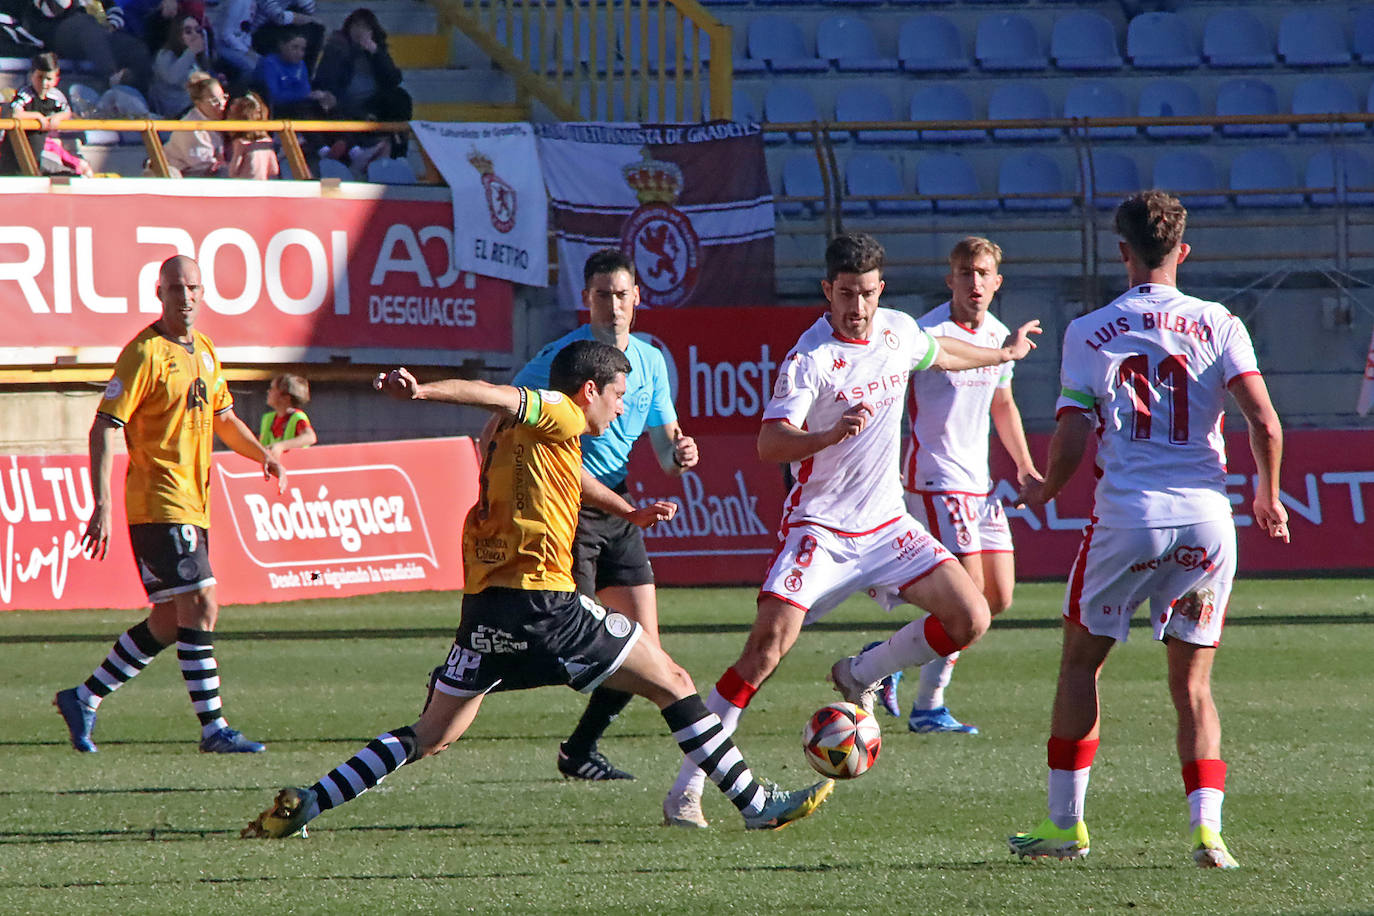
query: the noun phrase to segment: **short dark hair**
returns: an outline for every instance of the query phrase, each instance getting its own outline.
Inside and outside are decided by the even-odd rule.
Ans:
[[[58,57],[54,52],[42,52],[33,56],[31,60],[31,70],[45,73],[58,72],[60,68]]]
[[[367,25],[373,34],[373,38],[379,46],[386,45],[388,37],[387,33],[381,24],[377,16],[370,8],[360,7],[349,13],[344,20],[340,31],[347,37],[352,26],[356,23],[361,22]]]
[[[1179,199],[1162,190],[1153,189],[1138,193],[1126,199],[1117,209],[1114,221],[1116,231],[1139,260],[1152,269],[1158,267],[1181,242],[1186,226],[1187,212]]]
[[[881,271],[884,265],[885,251],[882,245],[873,236],[866,233],[844,233],[833,238],[827,246],[825,254],[827,275],[826,279],[832,283],[839,273],[863,274],[873,270]]]
[[[630,374],[632,367],[625,353],[614,346],[593,340],[577,340],[567,345],[555,355],[549,369],[549,384],[552,389],[571,396],[577,392],[587,380],[593,381],[602,390],[613,382],[617,374]]]
[[[584,289],[589,288],[591,279],[597,274],[611,274],[622,270],[628,273],[632,281],[636,280],[636,271],[632,260],[620,250],[615,248],[605,248],[594,252],[588,257],[584,265]]]

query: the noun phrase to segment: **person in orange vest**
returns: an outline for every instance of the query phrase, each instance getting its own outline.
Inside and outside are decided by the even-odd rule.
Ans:
[[[288,449],[309,447],[317,442],[317,436],[303,407],[310,401],[309,384],[301,375],[283,374],[272,379],[267,396],[267,403],[271,410],[264,414],[260,424],[259,441],[277,458]]]

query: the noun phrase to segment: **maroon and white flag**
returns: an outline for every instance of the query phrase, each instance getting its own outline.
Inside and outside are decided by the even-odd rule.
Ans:
[[[558,246],[560,303],[570,308],[578,307],[582,282],[581,268],[590,252],[611,246],[622,250],[635,262],[643,304],[652,307],[746,305],[773,300],[774,212],[759,125],[720,121],[701,124],[559,123],[534,125]]]
[[[1356,411],[1361,415],[1367,415],[1374,406],[1374,335],[1372,335],[1370,346],[1363,373],[1363,379]]]

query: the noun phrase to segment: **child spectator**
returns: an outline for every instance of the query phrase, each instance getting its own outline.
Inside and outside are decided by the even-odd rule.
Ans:
[[[306,39],[303,35],[285,32],[275,51],[261,58],[254,78],[255,88],[261,88],[266,101],[279,118],[324,119],[335,106],[334,96],[326,91],[312,89],[306,63]]]
[[[251,31],[253,48],[262,56],[274,51],[285,36],[299,34],[305,36],[307,43],[305,58],[308,69],[312,71],[317,61],[326,33],[326,27],[316,14],[316,0],[255,0]]]
[[[186,84],[192,73],[208,69],[207,37],[198,19],[188,15],[181,18],[178,27],[169,31],[164,45],[157,53],[153,62],[153,77],[149,92],[149,100],[153,109],[167,117],[179,117],[193,105]]]
[[[317,443],[316,434],[303,408],[310,398],[308,382],[301,376],[290,374],[281,374],[271,381],[267,395],[267,404],[271,409],[261,419],[259,440],[278,460],[283,451],[293,448],[305,448]]]
[[[230,133],[229,174],[230,178],[244,178],[264,180],[278,178],[280,169],[272,139],[264,130]],[[230,101],[225,120],[234,121],[262,121],[268,118],[267,106],[256,93],[250,92]]]
[[[16,92],[10,104],[10,117],[35,124],[36,129],[28,129],[26,133],[41,173],[46,175],[65,174],[91,175],[91,169],[82,159],[66,151],[56,137],[48,134],[73,115],[67,99],[57,86],[61,75],[56,55],[48,51],[33,56],[27,84]],[[0,174],[17,174],[19,170],[11,143],[5,142],[0,150]],[[50,143],[53,151],[44,156]]]
[[[226,172],[222,135],[217,130],[174,131],[163,147],[168,163],[180,177],[222,177]],[[215,121],[222,120],[227,101],[227,95],[219,81],[208,73],[196,72],[187,80],[187,89],[193,105],[181,120],[198,120]]]

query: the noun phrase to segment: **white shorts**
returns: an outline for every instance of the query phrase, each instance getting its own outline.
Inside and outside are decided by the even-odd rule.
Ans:
[[[820,619],[853,594],[862,589],[889,612],[903,602],[899,593],[946,561],[955,558],[912,517],[904,515],[872,532],[859,535],[844,535],[820,526],[800,525],[785,532],[784,541],[761,587],[761,594],[775,597],[806,612],[805,624]]]
[[[1013,548],[1009,525],[1000,500],[985,494],[936,491],[914,491],[904,494],[908,511],[958,557],[991,552],[1012,552]]]
[[[1163,528],[1107,528],[1089,524],[1070,575],[1063,615],[1083,625],[1092,634],[1126,641],[1131,617],[1137,607],[1149,599],[1154,638],[1172,637],[1199,646],[1218,646],[1236,570],[1236,537],[1234,524],[1228,519]]]

